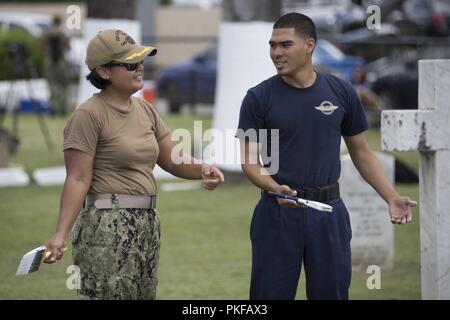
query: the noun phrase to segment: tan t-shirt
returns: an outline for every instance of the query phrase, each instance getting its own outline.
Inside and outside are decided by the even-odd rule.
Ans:
[[[142,195],[156,194],[157,186],[153,173],[153,169],[156,163],[159,152],[158,141],[167,136],[170,132],[152,106],[144,100],[135,97],[131,97],[130,111],[126,113],[117,110],[107,104],[99,93],[94,95],[78,107],[69,118],[64,131],[64,138],[63,149],[77,149],[94,157],[93,176],[89,193],[112,193]]]

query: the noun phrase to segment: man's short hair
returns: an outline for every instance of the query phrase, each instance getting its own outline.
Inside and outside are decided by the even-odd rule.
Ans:
[[[280,17],[274,24],[273,29],[290,28],[294,28],[297,35],[306,39],[313,38],[316,43],[317,37],[316,30],[315,26],[312,20],[307,16],[303,14],[299,13],[289,13]]]

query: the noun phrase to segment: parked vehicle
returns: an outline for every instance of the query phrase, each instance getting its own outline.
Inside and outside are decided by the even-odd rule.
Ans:
[[[321,36],[331,37],[336,36],[348,30],[351,30],[365,25],[367,17],[365,10],[362,6],[357,5],[350,0],[284,0],[283,3],[282,13],[294,12],[298,12],[306,15],[312,19],[316,27],[317,33]]]
[[[159,75],[156,80],[157,86],[158,96],[168,100],[169,107],[169,111],[175,113],[179,111],[182,105],[187,103],[191,104],[200,103],[213,104],[214,100],[216,85],[217,61],[217,46],[215,43],[199,54],[188,61],[165,68],[159,71]],[[364,66],[364,62],[362,58],[345,55],[342,51],[327,40],[318,40],[315,51],[313,55],[313,63],[317,69],[334,74],[344,79],[351,81],[360,73]]]
[[[399,30],[401,35],[416,36],[446,36],[450,35],[450,2],[447,0],[359,0],[361,6],[364,8],[370,5],[377,5],[382,13],[381,17],[382,23],[393,23]]]
[[[213,104],[214,100],[216,82],[217,62],[217,45],[214,44],[193,58],[185,62],[171,66],[160,71],[157,80],[157,89],[159,97],[163,97],[168,99],[169,107],[169,111],[173,113],[178,113],[183,103],[188,103],[192,104],[199,103]]]
[[[424,35],[437,36],[441,36],[450,35],[450,2],[447,0],[411,0],[409,1],[405,1],[403,5],[403,9],[405,20],[416,27],[416,29]]]
[[[355,77],[359,76],[359,73],[363,71],[364,67],[364,61],[361,57],[346,55],[340,49],[330,42],[323,39],[319,39],[313,54],[312,62],[315,67],[320,70],[321,66],[325,71],[333,74],[341,78],[355,83]]]
[[[372,91],[378,95],[383,101],[384,109],[418,109],[418,78],[408,74],[394,74],[383,76],[377,79],[371,86]]]
[[[368,83],[372,91],[380,97],[383,102],[383,109],[418,109],[418,74],[417,65],[418,57],[413,54],[408,56],[405,52],[402,57],[396,56],[385,57],[367,64],[366,65]]]

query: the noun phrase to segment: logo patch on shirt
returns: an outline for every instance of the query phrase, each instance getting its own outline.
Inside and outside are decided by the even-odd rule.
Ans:
[[[339,106],[335,106],[334,104],[329,101],[324,101],[319,105],[321,106],[313,107],[317,110],[321,112],[325,115],[329,115],[333,114],[335,110],[339,108]]]

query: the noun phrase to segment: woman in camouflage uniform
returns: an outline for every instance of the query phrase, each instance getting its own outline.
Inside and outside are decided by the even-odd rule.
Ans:
[[[154,299],[156,294],[157,276],[160,242],[159,216],[155,208],[157,188],[153,170],[156,163],[165,170],[176,176],[187,179],[202,179],[204,188],[211,190],[224,181],[223,175],[217,168],[204,164],[196,164],[190,156],[171,155],[174,144],[171,140],[169,131],[155,109],[145,101],[131,95],[143,87],[143,58],[156,54],[156,49],[137,45],[131,37],[121,30],[112,29],[100,32],[90,42],[87,49],[86,63],[91,71],[87,78],[95,86],[101,90],[79,106],[69,118],[64,131],[64,153],[67,175],[62,193],[59,218],[56,232],[46,245],[52,256],[47,262],[51,263],[61,259],[71,229],[74,262],[80,269],[80,281],[79,297],[89,299]]]

